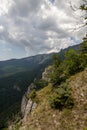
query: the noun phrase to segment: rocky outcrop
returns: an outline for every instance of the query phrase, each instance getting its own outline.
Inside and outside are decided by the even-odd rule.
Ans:
[[[35,111],[33,110],[37,107],[37,103],[33,101],[30,99],[29,100],[29,95],[33,89],[37,88],[36,87],[34,83],[32,83],[28,88],[27,92],[25,93],[22,99],[21,108],[22,115],[23,117],[22,121],[25,122],[26,122],[26,120],[29,114],[33,111]],[[49,68],[48,66],[42,74],[42,80],[44,80],[48,82],[50,82],[50,77],[49,76],[52,72],[52,66],[49,66]]]
[[[45,68],[45,70],[42,74],[42,79],[48,82],[50,82],[50,76],[53,72],[53,70],[52,66],[48,66],[50,67]]]
[[[37,106],[37,103],[34,102],[30,99],[29,99],[25,109],[25,112],[23,120],[25,122],[27,118],[28,115],[33,111],[34,111]]]
[[[30,99],[29,100],[29,95],[33,88],[34,89],[36,86],[32,83],[28,88],[27,92],[25,93],[22,99],[21,108],[22,115],[23,117],[23,121],[25,121],[30,112],[31,113],[37,106],[37,104]]]
[[[29,95],[33,89],[37,88],[36,87],[34,83],[32,83],[28,88],[27,92],[25,93],[22,99],[21,108],[21,110],[23,118],[23,122],[26,121],[27,116],[33,111],[35,111],[33,110],[37,107],[37,103],[33,101],[30,99],[29,100]],[[51,73],[52,69],[52,68],[50,65],[49,67],[45,69],[45,70],[42,74],[42,80],[44,80],[48,82],[50,82],[50,79],[48,75]]]

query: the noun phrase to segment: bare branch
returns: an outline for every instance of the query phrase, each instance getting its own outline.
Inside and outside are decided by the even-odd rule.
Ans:
[[[70,6],[73,11],[77,11],[79,8],[78,9],[75,5],[73,6],[70,0],[69,2],[68,2]]]

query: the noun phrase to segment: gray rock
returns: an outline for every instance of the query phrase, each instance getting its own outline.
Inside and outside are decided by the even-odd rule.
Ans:
[[[26,121],[27,116],[33,111],[35,111],[33,110],[37,107],[37,103],[33,102],[30,98],[29,100],[29,95],[33,88],[34,89],[36,86],[32,83],[28,88],[27,92],[25,93],[22,99],[21,108],[22,115],[23,117],[23,121]]]
[[[29,97],[29,95],[33,88],[34,89],[36,86],[32,83],[28,88],[27,92],[25,93],[22,99],[21,106],[21,111],[23,116],[25,115],[25,111],[27,110],[25,110],[28,103]]]
[[[27,94],[25,94],[22,99],[21,108],[22,115],[24,116],[27,103],[28,103],[28,99],[26,95]]]
[[[50,80],[51,80],[49,75],[53,73],[53,70],[52,66],[48,66],[50,67],[45,68],[45,70],[42,74],[42,79],[48,82],[50,82]]]
[[[25,109],[25,113],[24,116],[23,121],[26,121],[27,116],[33,111],[34,111],[37,106],[37,103],[34,102],[30,99],[29,99]]]

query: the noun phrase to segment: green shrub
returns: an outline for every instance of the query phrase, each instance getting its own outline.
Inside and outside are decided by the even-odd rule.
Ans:
[[[34,90],[33,89],[29,95],[29,97],[32,101],[33,100],[36,98],[36,91]]]
[[[39,103],[39,98],[38,100],[37,94],[35,89],[33,89],[29,95],[29,98],[34,102]]]
[[[60,95],[59,95],[55,93],[50,97],[49,101],[50,103],[51,108],[52,107],[53,108],[62,110],[63,106],[63,103],[62,103]]]
[[[53,95],[51,95],[49,99],[50,105],[51,107],[57,109],[62,110],[63,108],[67,108],[71,109],[73,106],[74,105],[73,98],[72,98],[70,90],[66,83],[61,84],[56,90],[55,88]]]
[[[44,80],[40,79],[36,79],[34,82],[34,83],[36,86],[36,90],[38,90],[42,88],[47,86],[48,84],[48,82]]]
[[[69,96],[66,101],[65,103],[65,107],[69,109],[72,109],[74,104],[73,99],[71,96]]]

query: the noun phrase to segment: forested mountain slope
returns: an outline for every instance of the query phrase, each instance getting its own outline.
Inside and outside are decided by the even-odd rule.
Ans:
[[[27,88],[30,84],[31,83],[37,78],[41,78],[41,75],[45,68],[51,64],[52,64],[52,55],[54,54],[41,54],[43,55],[39,55],[25,58],[21,59],[14,59],[6,61],[0,61],[0,125],[2,128],[4,123],[9,119],[13,117],[14,119],[15,114],[21,111],[20,110],[20,109],[22,97],[27,89]],[[59,53],[63,56],[61,57],[64,58],[64,52],[70,49],[70,48],[74,48],[78,50],[79,46],[80,45],[75,45],[77,46],[73,46],[60,51]]]

